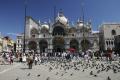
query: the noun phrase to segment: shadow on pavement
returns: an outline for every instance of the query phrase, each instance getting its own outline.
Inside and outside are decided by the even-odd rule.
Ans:
[[[19,69],[24,70],[28,69],[30,68],[21,68]]]

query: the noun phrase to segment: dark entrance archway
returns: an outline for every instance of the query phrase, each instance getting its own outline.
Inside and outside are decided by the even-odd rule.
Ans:
[[[115,45],[115,49],[114,49],[116,53],[118,53],[120,56],[120,35],[116,36],[115,35],[115,39],[113,44]]]
[[[64,39],[63,37],[55,37],[53,40],[53,52],[63,52],[65,49],[64,42],[65,44]]]
[[[79,48],[79,43],[76,39],[72,39],[70,42],[70,48],[74,48],[77,52]]]
[[[52,35],[54,36],[57,35],[65,35],[65,31],[63,27],[59,26],[55,26],[57,27],[54,27]]]
[[[82,40],[81,43],[82,51],[85,51],[89,49],[91,44],[88,40],[84,39],[86,40]]]
[[[29,51],[30,50],[32,50],[36,51],[37,49],[37,43],[34,41],[30,41],[28,44]]]
[[[41,39],[39,43],[40,51],[41,52],[45,52],[47,50],[48,46],[48,42],[46,40],[42,39],[42,41]]]

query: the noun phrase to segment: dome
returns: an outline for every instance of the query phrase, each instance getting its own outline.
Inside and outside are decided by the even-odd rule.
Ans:
[[[43,24],[41,28],[44,28],[49,29],[49,25],[45,24]]]
[[[49,25],[47,23],[43,23],[45,24],[41,25],[41,32],[44,33],[48,33],[49,31]]]
[[[62,14],[64,13],[62,13],[58,14],[58,17],[56,19],[56,21],[58,21],[65,25],[68,23],[68,19]]]
[[[79,28],[83,28],[83,22],[79,21],[81,22],[78,22],[77,27]]]
[[[56,17],[58,18],[55,20],[59,21],[64,24],[67,24],[68,21],[66,17],[64,16],[60,17]]]

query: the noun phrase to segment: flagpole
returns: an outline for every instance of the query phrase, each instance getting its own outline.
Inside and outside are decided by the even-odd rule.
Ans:
[[[27,0],[25,0],[24,3],[24,32],[23,45],[23,53],[25,53],[26,47],[25,41],[26,43],[25,39],[26,29],[26,12],[27,4]]]
[[[83,26],[83,51],[84,53],[86,49],[85,48],[85,31],[84,20],[85,22],[84,17],[84,12],[83,3],[81,1],[81,10],[82,14]]]

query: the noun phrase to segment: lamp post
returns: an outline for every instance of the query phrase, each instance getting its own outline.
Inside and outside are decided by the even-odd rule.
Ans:
[[[84,14],[83,3],[81,3],[81,10],[82,14],[83,26],[83,51],[84,53],[86,49],[84,48],[86,47],[85,44],[85,33],[84,20]]]
[[[25,9],[24,18],[24,29],[23,42],[23,53],[25,53],[26,47],[25,40],[26,28],[26,12],[27,4],[27,0],[25,0],[24,3],[24,11]]]

